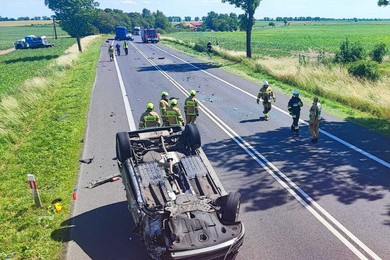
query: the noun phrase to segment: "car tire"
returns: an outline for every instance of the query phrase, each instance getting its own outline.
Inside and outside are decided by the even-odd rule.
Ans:
[[[116,156],[118,160],[122,163],[123,163],[128,159],[131,157],[131,146],[128,133],[126,132],[120,132],[116,134]]]
[[[194,151],[195,150],[201,147],[201,139],[199,131],[196,125],[194,124],[188,124],[185,126],[184,133],[185,144]]]
[[[228,224],[232,224],[237,222],[238,221],[239,211],[240,207],[241,197],[240,193],[236,192],[230,192],[227,196],[225,204],[222,209],[222,215],[221,217],[223,222]]]

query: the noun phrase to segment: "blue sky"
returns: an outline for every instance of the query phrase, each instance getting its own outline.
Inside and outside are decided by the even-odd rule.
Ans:
[[[390,7],[377,7],[377,0],[262,0],[255,14],[256,18],[284,16],[290,17],[309,16],[314,17],[316,16],[330,18],[390,18]],[[235,7],[227,3],[221,3],[221,0],[97,0],[100,4],[100,8],[106,8],[119,9],[125,12],[141,12],[143,8],[147,8],[153,12],[159,10],[168,16],[179,16],[183,18],[184,16],[199,17],[206,16],[208,12],[213,11],[220,13],[228,13],[233,12],[239,14],[244,12],[240,9]],[[0,0],[0,16],[4,17],[15,18],[23,16],[49,16],[54,13],[44,5],[44,0]]]

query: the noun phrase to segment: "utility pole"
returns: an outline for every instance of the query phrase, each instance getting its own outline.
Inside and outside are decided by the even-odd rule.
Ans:
[[[55,37],[56,40],[57,38],[56,23],[55,19],[57,17],[54,15],[52,16],[53,20],[53,25]]]

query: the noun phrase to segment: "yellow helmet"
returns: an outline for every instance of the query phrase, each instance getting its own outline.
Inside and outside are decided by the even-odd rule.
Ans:
[[[147,109],[153,109],[154,107],[153,103],[148,103],[146,106]]]
[[[170,101],[171,105],[177,105],[178,103],[177,99],[173,99]]]
[[[194,90],[190,90],[190,94],[191,96],[195,96],[196,95],[196,91]]]
[[[161,97],[165,97],[164,96],[168,97],[169,96],[168,92],[163,91],[161,94]]]

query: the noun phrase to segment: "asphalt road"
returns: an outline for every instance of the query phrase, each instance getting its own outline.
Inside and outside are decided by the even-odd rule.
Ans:
[[[270,121],[263,121],[260,117],[262,108],[254,101],[260,86],[206,63],[176,52],[159,44],[143,44],[137,37],[129,49],[129,56],[116,56],[116,62],[109,62],[106,45],[102,47],[90,109],[83,158],[94,158],[92,164],[81,164],[78,187],[78,197],[74,204],[73,217],[64,223],[63,228],[53,233],[51,237],[56,238],[56,233],[71,228],[71,236],[67,248],[66,259],[148,259],[143,243],[132,233],[133,224],[127,208],[123,187],[120,181],[105,184],[92,189],[85,188],[90,181],[118,173],[115,160],[115,133],[121,131],[128,131],[138,125],[138,120],[148,102],[153,102],[157,108],[161,91],[168,91],[171,97],[177,97],[182,109],[186,91],[193,89],[198,91],[197,97],[203,107],[197,122],[202,138],[202,146],[227,191],[238,191],[242,194],[241,218],[246,228],[246,238],[237,259],[390,259],[390,140],[327,114],[325,104],[319,142],[312,145],[305,121],[301,123],[301,133],[299,137],[292,136],[290,132],[291,118],[285,110],[290,97],[276,92],[277,101],[270,113]],[[309,103],[303,107],[301,118],[308,119]],[[122,96],[117,68],[122,79],[127,96]],[[126,114],[127,99],[130,105]]]

